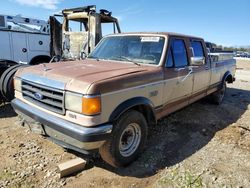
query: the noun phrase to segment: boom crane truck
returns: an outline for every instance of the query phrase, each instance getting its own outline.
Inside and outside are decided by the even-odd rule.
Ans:
[[[49,44],[50,46],[50,27],[49,23],[43,20],[22,17],[19,15],[15,16],[5,15],[0,15],[0,42],[1,46],[0,57],[0,101],[9,101],[14,97],[13,88],[13,77],[16,71],[20,66],[35,65],[44,62],[49,62],[51,58],[50,55]]]

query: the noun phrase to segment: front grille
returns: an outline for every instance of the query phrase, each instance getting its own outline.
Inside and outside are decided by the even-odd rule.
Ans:
[[[61,114],[65,114],[64,101],[64,92],[61,90],[56,89],[48,87],[38,84],[26,81],[22,81],[22,93],[24,98],[30,102],[31,102],[41,107],[54,112]]]

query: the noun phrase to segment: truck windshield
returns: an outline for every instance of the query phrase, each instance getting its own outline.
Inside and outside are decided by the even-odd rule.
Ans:
[[[151,64],[158,65],[160,61],[162,54],[163,49],[165,40],[164,37],[154,36],[134,36],[112,36],[104,38],[101,42],[89,56],[88,58],[92,58],[96,59],[107,60],[121,61],[132,62],[138,64]]]

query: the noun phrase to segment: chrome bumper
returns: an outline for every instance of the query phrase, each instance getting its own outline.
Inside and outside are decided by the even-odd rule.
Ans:
[[[112,131],[113,125],[109,124],[105,124],[94,127],[84,127],[80,125],[76,124],[70,122],[47,113],[43,111],[31,106],[20,100],[15,99],[12,101],[12,105],[17,114],[21,115],[22,123],[27,124],[31,129],[40,129],[42,134],[43,133],[48,136],[58,144],[66,148],[75,150],[79,152],[88,153],[83,151],[88,151],[98,149],[109,137]]]

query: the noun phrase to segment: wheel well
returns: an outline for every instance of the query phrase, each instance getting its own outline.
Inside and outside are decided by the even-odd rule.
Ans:
[[[142,113],[146,120],[149,126],[154,125],[156,124],[156,120],[153,110],[151,109],[152,108],[146,105],[138,105],[136,106],[135,106],[129,109],[130,110],[132,109],[137,111],[141,113]]]
[[[233,83],[234,81],[234,79],[230,71],[227,71],[224,75],[222,81],[222,83],[226,82],[229,83]]]
[[[119,105],[118,106],[112,113],[109,118],[110,123],[111,122],[115,121],[120,118],[120,116],[130,110],[135,110],[143,114],[146,120],[149,125],[153,125],[157,123],[154,111],[153,103],[148,99],[143,97],[137,97],[135,98],[130,99],[126,101],[125,101]]]
[[[52,57],[46,56],[37,56],[35,57],[31,60],[29,64],[32,65],[36,65],[42,63],[46,63],[50,62],[51,58]]]
[[[229,83],[233,83],[233,76],[230,74],[228,75],[227,76],[225,79],[226,82]]]

